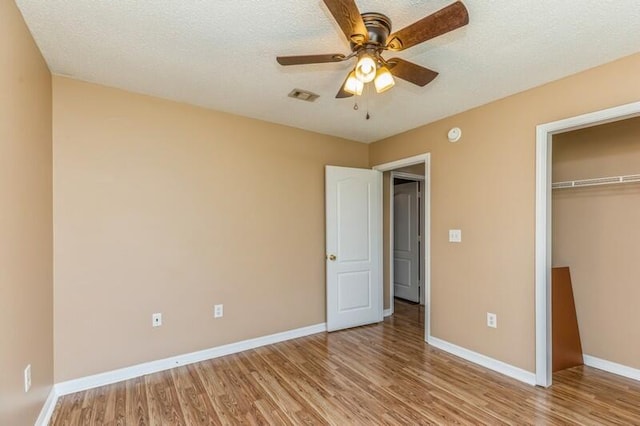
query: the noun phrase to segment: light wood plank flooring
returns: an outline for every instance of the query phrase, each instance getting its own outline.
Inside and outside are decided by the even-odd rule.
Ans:
[[[586,367],[569,369],[554,375],[554,385],[549,389],[535,388],[474,365],[423,343],[423,311],[419,306],[396,301],[396,314],[381,324],[327,334],[319,334],[134,379],[124,382],[66,396],[59,399],[51,424],[56,425],[159,425],[288,424],[490,424],[563,424],[600,425],[605,424],[640,425],[640,383]]]

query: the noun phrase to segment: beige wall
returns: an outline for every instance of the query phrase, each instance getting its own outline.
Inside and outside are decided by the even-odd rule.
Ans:
[[[425,172],[425,168],[424,163],[420,163],[422,164],[417,164],[410,166],[402,167],[395,170],[395,171],[400,172],[410,173],[412,174],[424,176]]]
[[[0,6],[0,425],[33,425],[53,384],[52,266],[51,117],[51,76],[13,1],[1,1]],[[29,363],[32,367],[32,389],[25,394],[23,385],[23,370]]]
[[[640,183],[581,188],[553,190],[553,265],[570,267],[583,350],[585,354],[640,369],[640,313],[636,305],[640,297],[640,264],[637,257],[640,252]],[[633,174],[640,174],[640,117],[553,136],[553,181],[560,181]]]
[[[368,166],[368,145],[61,78],[54,77],[55,305],[55,374],[56,382],[314,324],[325,322],[324,199],[324,164],[364,167]],[[224,318],[213,320],[213,304],[224,303]],[[151,314],[163,313],[163,327],[151,328]]]
[[[431,260],[432,334],[439,338],[530,371],[534,371],[534,265],[535,125],[635,101],[640,98],[640,54],[631,56],[519,94],[514,95],[373,144],[370,151],[370,164],[375,165],[427,152],[431,152]],[[457,126],[463,130],[463,138],[455,145],[447,141],[447,130]],[[462,244],[448,243],[449,228],[462,229]],[[486,326],[486,312],[495,312],[498,317],[498,329],[491,329]]]

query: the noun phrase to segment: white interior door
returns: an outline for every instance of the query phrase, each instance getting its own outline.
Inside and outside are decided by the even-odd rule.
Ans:
[[[325,174],[326,186],[326,259],[327,287],[327,329],[331,331],[383,321],[382,275],[382,173],[374,170],[326,166]]]
[[[414,302],[420,302],[420,291],[419,270],[420,266],[419,243],[418,237],[419,233],[419,214],[418,181],[394,185],[394,209],[393,213],[394,219],[394,252],[393,256],[394,296]]]

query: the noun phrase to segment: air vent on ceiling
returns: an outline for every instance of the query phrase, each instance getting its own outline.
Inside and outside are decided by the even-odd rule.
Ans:
[[[288,95],[289,97],[309,102],[312,102],[316,100],[316,99],[320,96],[316,94],[311,92],[300,89],[293,89]]]

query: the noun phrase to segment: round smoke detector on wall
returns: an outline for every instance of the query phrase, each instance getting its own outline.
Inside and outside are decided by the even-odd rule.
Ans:
[[[462,135],[462,132],[460,128],[457,127],[451,128],[448,133],[448,140],[453,143],[459,141]]]

